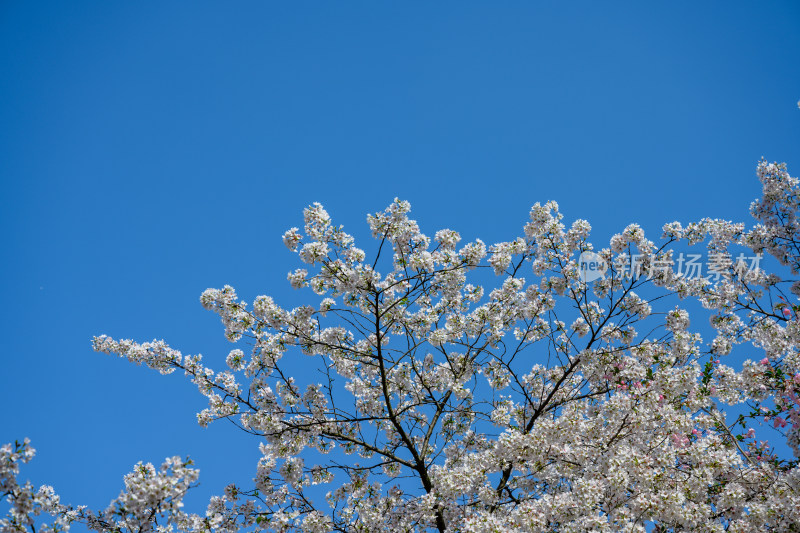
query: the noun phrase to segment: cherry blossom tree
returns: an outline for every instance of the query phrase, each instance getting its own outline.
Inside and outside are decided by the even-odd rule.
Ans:
[[[714,219],[666,224],[658,241],[649,240],[640,226],[631,224],[599,250],[589,242],[590,223],[578,219],[567,228],[555,202],[534,205],[519,237],[489,246],[479,240],[461,245],[458,232],[444,228],[429,238],[409,216],[410,204],[399,200],[367,218],[377,252],[368,256],[318,203],[304,210],[304,229],[291,228],[282,239],[305,265],[287,276],[294,289],[310,290],[308,305],[286,310],[267,295],[246,304],[230,286],[204,291],[200,303],[220,316],[232,349],[222,372],[206,367],[200,355],[185,355],[161,341],[140,343],[100,336],[92,340],[95,351],[117,355],[167,374],[181,370],[208,399],[208,407],[196,415],[201,426],[225,418],[258,437],[261,455],[250,486],[228,485],[201,515],[184,512],[182,498],[199,478],[191,463],[175,456],[158,468],[140,462],[124,480],[124,490],[103,512],[64,505],[51,487],[18,482],[19,467],[35,454],[26,440],[0,448],[0,490],[10,507],[0,532],[67,530],[77,520],[98,531],[383,531],[800,531],[800,283],[790,278],[800,272],[800,188],[783,165],[760,161],[757,171],[764,194],[750,206],[754,226]],[[678,271],[680,248],[705,247],[711,276],[691,276]],[[291,376],[299,358],[316,371]],[[586,258],[591,257],[597,271],[588,277]],[[776,451],[766,437],[794,455]]]

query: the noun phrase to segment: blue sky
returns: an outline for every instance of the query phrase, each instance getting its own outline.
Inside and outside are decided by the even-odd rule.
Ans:
[[[534,201],[558,200],[566,220],[588,218],[598,247],[629,223],[638,222],[655,237],[664,222],[715,217],[750,221],[746,208],[760,192],[754,169],[760,157],[787,162],[791,173],[800,175],[800,5],[795,2],[418,2],[236,2],[7,2],[0,4],[0,212],[2,251],[0,271],[6,303],[1,309],[0,442],[29,436],[40,453],[22,477],[53,484],[67,502],[103,507],[120,491],[123,476],[138,459],[158,463],[167,455],[192,455],[201,469],[202,486],[189,501],[198,505],[232,479],[247,480],[254,471],[257,441],[221,423],[202,430],[194,420],[205,401],[181,375],[167,377],[91,351],[89,340],[100,333],[144,341],[160,337],[185,353],[202,353],[219,369],[229,349],[217,317],[202,309],[197,298],[205,288],[232,284],[246,300],[269,293],[288,306],[300,301],[284,278],[298,264],[279,238],[288,227],[302,225],[302,207],[319,200],[345,229],[366,239],[365,214],[383,209],[396,196],[410,201],[424,232],[452,226],[467,239],[507,240],[519,234]]]

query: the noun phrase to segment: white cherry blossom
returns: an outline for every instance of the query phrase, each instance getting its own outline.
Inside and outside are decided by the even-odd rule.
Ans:
[[[660,241],[649,241],[642,226],[630,224],[595,253],[609,266],[603,278],[586,284],[578,273],[578,255],[592,249],[589,222],[578,219],[566,229],[557,202],[535,203],[518,235],[488,246],[480,240],[463,244],[456,230],[440,229],[430,239],[410,217],[411,205],[399,199],[366,219],[378,251],[370,258],[317,202],[304,211],[303,230],[293,227],[282,238],[303,265],[287,275],[291,286],[308,293],[307,305],[284,309],[274,298],[261,294],[248,305],[231,286],[203,291],[200,304],[220,316],[226,338],[234,344],[221,371],[207,367],[201,354],[185,355],[163,341],[139,342],[100,335],[92,341],[95,349],[165,373],[182,371],[209,403],[196,417],[202,426],[226,418],[261,438],[251,486],[222,486],[205,511],[194,514],[183,509],[183,496],[197,483],[198,471],[176,456],[159,467],[139,462],[125,478],[122,493],[102,512],[63,504],[54,488],[19,481],[20,467],[35,454],[27,441],[0,447],[0,490],[8,508],[0,532],[67,530],[76,520],[97,531],[424,531],[478,532],[501,531],[794,531],[800,522],[800,282],[790,277],[800,269],[798,182],[782,164],[760,162],[757,171],[764,193],[751,207],[755,226],[714,219],[666,223]],[[704,246],[716,264],[714,279],[692,279],[674,273],[675,246]],[[734,258],[743,251],[768,254],[782,265],[772,271],[744,269]],[[321,371],[292,376],[298,363]]]

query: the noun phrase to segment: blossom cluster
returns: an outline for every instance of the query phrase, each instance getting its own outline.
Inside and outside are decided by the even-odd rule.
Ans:
[[[31,530],[40,513],[55,516],[54,529],[67,529],[76,519],[102,531],[237,531],[248,528],[276,531],[631,531],[789,531],[800,522],[800,284],[764,268],[741,269],[733,254],[768,254],[797,275],[800,264],[798,181],[781,165],[761,162],[757,168],[764,195],[750,207],[756,226],[715,219],[665,224],[660,239],[651,240],[640,225],[631,224],[598,250],[590,241],[591,224],[581,219],[566,227],[557,202],[536,203],[518,237],[489,245],[478,239],[464,244],[458,231],[441,228],[430,239],[410,217],[410,203],[399,200],[366,218],[378,251],[370,258],[318,203],[304,210],[304,227],[288,229],[282,240],[304,265],[287,275],[291,287],[311,292],[309,304],[285,309],[270,295],[243,302],[231,286],[204,291],[200,303],[220,317],[226,338],[237,346],[224,356],[224,371],[206,367],[200,355],[185,355],[159,340],[141,343],[102,336],[93,339],[93,348],[166,373],[182,370],[209,402],[196,417],[201,426],[225,418],[261,438],[252,486],[230,485],[211,500],[204,515],[184,513],[182,497],[197,481],[197,471],[179,458],[168,459],[160,469],[139,463],[126,478],[123,493],[102,513],[62,505],[52,489],[17,484],[18,466],[33,455],[27,444],[1,448],[0,489],[10,503],[9,516],[0,523],[0,531]],[[683,276],[661,264],[674,265],[675,247],[704,245],[718,259],[718,280]],[[602,278],[589,283],[581,276],[579,256],[590,251],[610,266]],[[630,276],[633,259],[653,276]],[[299,364],[320,370],[318,374],[291,375]],[[793,457],[769,444],[770,439],[791,449]]]

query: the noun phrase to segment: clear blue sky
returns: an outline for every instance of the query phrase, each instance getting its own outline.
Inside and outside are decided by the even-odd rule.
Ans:
[[[197,299],[204,288],[233,284],[245,299],[269,293],[288,306],[297,301],[284,276],[298,265],[279,239],[285,228],[302,223],[301,208],[317,200],[350,232],[366,236],[365,213],[383,209],[396,195],[410,201],[424,231],[449,227],[491,243],[517,236],[534,201],[558,200],[567,220],[584,217],[592,222],[597,246],[634,220],[656,234],[664,222],[714,217],[748,220],[747,207],[760,192],[754,169],[760,156],[789,163],[792,174],[800,175],[800,5],[796,2],[372,2],[7,2],[0,3],[0,197],[2,306],[0,346],[0,442],[29,436],[40,453],[22,477],[53,484],[67,502],[103,507],[121,490],[123,476],[138,459],[159,463],[165,456],[190,454],[199,464],[203,486],[189,502],[198,505],[230,480],[248,480],[255,471],[256,440],[221,422],[201,430],[193,416],[206,402],[181,375],[164,376],[91,351],[90,338],[101,333],[143,341],[161,337],[185,353],[202,353],[218,369],[229,349],[217,316],[203,310]]]

